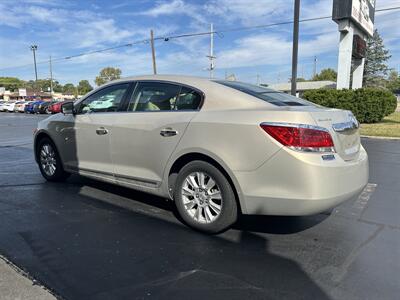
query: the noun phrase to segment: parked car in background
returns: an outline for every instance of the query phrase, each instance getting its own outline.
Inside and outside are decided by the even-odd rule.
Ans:
[[[19,101],[15,102],[8,106],[8,112],[15,112],[16,110],[17,105],[18,105],[24,102],[25,101]]]
[[[102,97],[101,97],[95,101],[94,101],[89,104],[88,105],[86,109],[94,111],[109,111],[114,109],[113,97],[108,96],[110,95],[106,95]]]
[[[3,106],[5,105],[6,101],[0,101],[0,112],[3,111]]]
[[[56,102],[50,105],[48,108],[49,113],[53,114],[60,113],[61,111],[61,107],[64,103],[73,102],[72,100],[65,100],[67,101]]]
[[[44,101],[38,100],[34,101],[33,101],[28,104],[26,104],[24,109],[25,113],[28,113],[33,114],[34,112],[34,105],[39,104]]]
[[[53,104],[57,102],[55,101],[46,101],[41,103],[36,107],[35,113],[46,114],[50,114],[49,107]]]
[[[20,107],[24,105],[25,103],[25,101],[18,101],[15,106],[14,108],[14,112],[19,112]]]
[[[25,101],[21,103],[16,106],[16,112],[23,113],[24,113],[25,107],[28,104],[32,102],[33,101]]]
[[[14,107],[15,101],[9,101],[5,102],[0,108],[0,111],[5,112],[10,112],[12,111]],[[9,109],[12,107],[12,110]]]
[[[43,104],[44,103],[46,102],[42,100],[40,101],[35,101],[37,102],[33,104],[33,111],[35,114],[39,114],[40,113],[39,110],[39,106]]]
[[[67,103],[62,105],[63,114],[54,115],[40,122],[34,136],[35,157],[43,177],[51,182],[65,180],[71,172],[115,184],[141,190],[173,200],[182,219],[190,226],[206,232],[215,233],[227,228],[235,222],[239,214],[283,215],[300,216],[323,212],[360,193],[368,182],[368,156],[360,142],[358,122],[350,111],[322,107],[302,99],[270,89],[244,83],[184,76],[155,76],[123,78],[106,84],[88,94],[75,104]]]

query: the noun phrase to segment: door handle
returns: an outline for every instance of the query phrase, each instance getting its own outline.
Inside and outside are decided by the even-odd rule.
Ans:
[[[99,135],[103,135],[108,134],[108,130],[107,129],[103,127],[98,127],[100,128],[96,129],[96,134]]]
[[[160,133],[161,136],[166,137],[174,136],[178,134],[178,131],[174,130],[171,128],[165,128],[161,130]]]

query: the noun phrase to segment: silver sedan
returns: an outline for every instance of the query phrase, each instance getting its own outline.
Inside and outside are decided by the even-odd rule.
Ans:
[[[60,181],[75,173],[172,199],[185,223],[196,229],[212,233],[219,232],[231,226],[240,214],[289,215],[305,215],[318,213],[329,209],[361,192],[368,180],[368,160],[366,152],[360,143],[357,120],[350,111],[326,108],[292,96],[266,88],[238,82],[183,76],[145,76],[126,78],[108,83],[91,92],[75,103],[65,103],[62,107],[63,112],[52,116],[40,122],[34,136],[36,160],[43,176],[50,181]]]

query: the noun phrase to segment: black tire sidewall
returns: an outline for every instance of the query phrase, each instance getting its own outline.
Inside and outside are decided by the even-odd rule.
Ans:
[[[64,171],[62,164],[62,162],[56,147],[54,143],[48,138],[42,138],[38,143],[36,150],[39,168],[42,175],[46,180],[51,181],[61,181],[65,180],[68,176],[69,174]],[[42,148],[46,144],[50,145],[55,153],[56,163],[56,169],[55,173],[51,176],[47,175],[42,168],[40,161],[40,152]]]
[[[192,161],[182,168],[178,175],[174,189],[174,199],[177,210],[184,222],[189,226],[197,230],[209,233],[218,233],[227,229],[237,220],[237,205],[234,192],[229,182],[223,173],[216,167],[204,161]],[[217,219],[211,223],[200,223],[196,221],[189,216],[185,208],[182,200],[181,191],[182,186],[185,179],[188,175],[194,172],[198,172],[200,171],[206,173],[212,177],[220,188],[223,200],[222,210],[221,213]]]

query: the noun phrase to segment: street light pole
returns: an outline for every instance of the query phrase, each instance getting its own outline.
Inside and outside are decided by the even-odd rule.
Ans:
[[[315,77],[317,73],[317,56],[314,56],[314,60],[313,71],[313,77]]]
[[[50,70],[50,89],[51,99],[53,96],[53,82],[52,67],[52,58],[50,54],[49,64]]]
[[[31,45],[30,49],[33,51],[34,65],[35,73],[35,77],[36,83],[38,79],[37,72],[36,57],[35,51],[37,50],[37,45]]]
[[[299,26],[300,4],[300,0],[295,0],[294,5],[294,16],[293,35],[293,39],[292,60],[292,67],[291,88],[291,94],[296,97],[297,85],[296,83],[297,79],[297,75],[298,53],[298,48],[299,30]]]
[[[154,35],[153,30],[150,30],[150,39],[152,55],[153,70],[153,74],[157,74],[156,61],[155,51],[154,42]]]
[[[215,70],[214,59],[216,58],[214,55],[214,32],[213,25],[211,22],[210,27],[210,52],[208,56],[206,57],[208,57],[210,61],[210,65],[209,69],[210,73],[210,78],[213,78],[214,76],[214,68]]]

